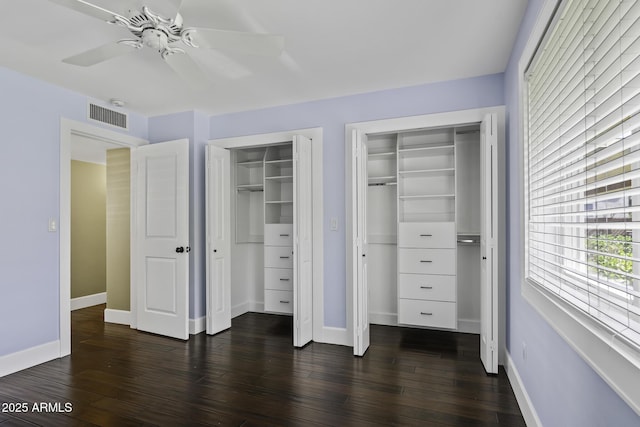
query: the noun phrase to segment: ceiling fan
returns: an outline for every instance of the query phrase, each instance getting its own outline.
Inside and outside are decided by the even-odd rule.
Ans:
[[[272,56],[279,56],[283,50],[284,38],[279,35],[252,33],[205,28],[185,27],[179,10],[183,0],[155,0],[153,12],[148,6],[142,6],[140,10],[132,9],[126,17],[84,0],[50,0],[51,2],[102,20],[109,23],[119,25],[128,29],[135,38],[124,39],[101,46],[64,59],[63,62],[74,65],[88,67],[144,47],[157,50],[162,58],[176,73],[195,86],[205,86],[208,82],[207,77],[183,47],[231,50],[242,53]]]

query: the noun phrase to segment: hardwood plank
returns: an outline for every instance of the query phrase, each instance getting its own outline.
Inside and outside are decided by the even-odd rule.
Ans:
[[[0,414],[0,427],[42,425],[127,426],[169,425],[274,426],[291,425],[320,426],[400,425],[433,426],[497,426],[520,427],[525,425],[505,372],[487,377],[479,359],[479,343],[477,335],[371,325],[371,347],[363,358],[354,357],[349,347],[312,343],[301,349],[292,348],[292,317],[252,313],[233,319],[232,329],[215,336],[195,335],[185,342],[136,331],[122,325],[104,324],[102,316],[104,305],[72,312],[72,356],[49,362],[0,379],[0,402],[68,402],[74,406],[71,413]]]

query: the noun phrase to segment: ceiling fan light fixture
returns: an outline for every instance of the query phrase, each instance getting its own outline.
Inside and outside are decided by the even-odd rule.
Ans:
[[[167,47],[168,43],[168,38],[166,33],[157,29],[149,28],[151,29],[145,29],[142,34],[142,40],[144,45],[150,48],[160,51]]]

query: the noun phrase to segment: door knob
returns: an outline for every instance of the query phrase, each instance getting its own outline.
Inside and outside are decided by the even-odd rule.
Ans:
[[[187,246],[185,249],[186,252],[189,253],[191,249],[190,246]]]
[[[482,259],[485,260],[488,258],[485,256],[483,256]]]
[[[184,247],[177,247],[176,249],[176,253],[183,253],[184,251]]]

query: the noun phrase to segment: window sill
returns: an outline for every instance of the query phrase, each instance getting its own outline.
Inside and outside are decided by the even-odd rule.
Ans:
[[[558,333],[619,395],[636,413],[640,415],[640,358],[640,353],[615,334],[595,322],[586,315],[574,309],[545,290],[525,279],[522,288],[522,295]]]

